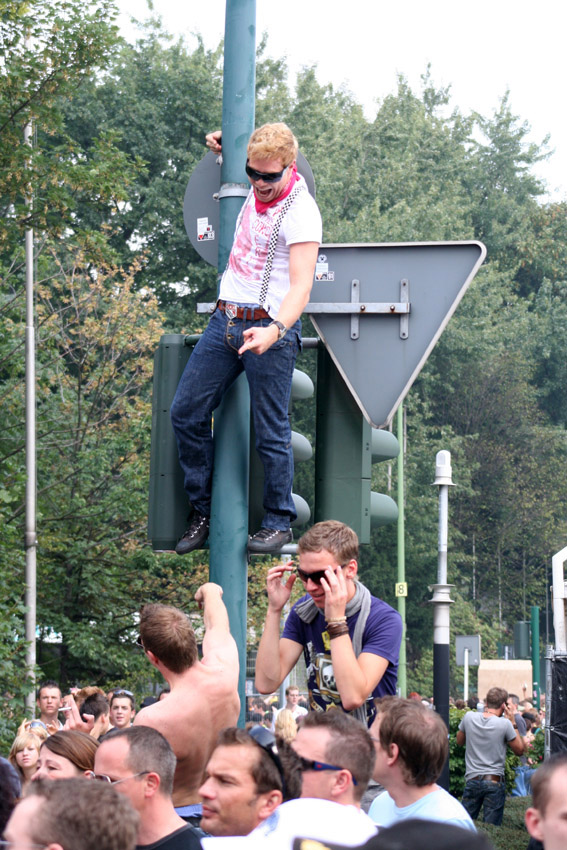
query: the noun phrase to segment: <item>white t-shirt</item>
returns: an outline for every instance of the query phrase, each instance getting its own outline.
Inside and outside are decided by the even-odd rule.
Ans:
[[[213,837],[200,839],[204,850],[224,850],[223,845],[217,842],[233,842],[225,845],[227,849],[244,850],[293,850],[293,840],[298,837],[310,838],[352,847],[360,845],[376,834],[377,827],[365,812],[353,806],[349,806],[326,800],[311,798],[301,798],[284,803],[275,809],[273,813],[246,837]]]
[[[270,238],[275,221],[286,199],[272,206],[263,213],[257,213],[254,196],[252,191],[244,204],[237,226],[228,266],[222,278],[219,296],[221,300],[239,304],[258,304]],[[282,301],[289,289],[289,246],[296,243],[311,242],[320,243],[322,238],[322,221],[317,205],[307,190],[304,179],[300,176],[296,185],[304,186],[284,216],[277,239],[266,300],[263,305],[272,318],[276,317]]]
[[[409,805],[404,807],[397,807],[387,790],[374,799],[369,810],[369,816],[378,826],[389,827],[401,821],[414,818],[447,823],[476,832],[476,828],[470,816],[461,803],[440,786],[435,790]]]

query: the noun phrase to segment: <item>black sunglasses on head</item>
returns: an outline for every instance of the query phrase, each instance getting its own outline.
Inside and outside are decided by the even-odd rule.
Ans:
[[[282,785],[282,792],[284,801],[286,797],[286,788],[283,767],[278,754],[278,750],[275,737],[271,731],[258,724],[247,730],[248,735],[265,751],[275,764],[281,779]]]
[[[289,166],[285,166],[280,172],[260,172],[250,167],[247,160],[245,168],[247,174],[250,179],[254,181],[258,181],[261,180],[268,183],[276,182],[280,180]]]

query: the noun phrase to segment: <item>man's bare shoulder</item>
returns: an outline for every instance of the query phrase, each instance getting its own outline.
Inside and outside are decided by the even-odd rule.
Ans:
[[[160,729],[167,723],[175,724],[181,716],[185,719],[193,715],[202,719],[204,711],[208,714],[235,710],[238,716],[239,699],[237,689],[237,679],[232,676],[219,676],[217,670],[215,675],[211,675],[213,671],[200,665],[200,669],[188,671],[183,680],[177,682],[170,694],[162,700],[139,711],[134,720],[134,725],[145,725]]]

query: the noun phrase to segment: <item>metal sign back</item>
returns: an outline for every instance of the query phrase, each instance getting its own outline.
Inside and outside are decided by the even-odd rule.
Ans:
[[[469,636],[455,636],[456,646],[456,662],[457,666],[464,666],[465,660],[465,649],[469,650],[468,666],[479,666],[481,659],[481,635],[471,635]]]
[[[185,193],[183,205],[183,213],[185,228],[191,244],[203,259],[213,266],[218,267],[218,243],[220,214],[219,203],[221,169],[217,154],[208,152],[195,167],[190,177]],[[298,172],[305,178],[309,191],[315,198],[315,185],[312,170],[304,156],[299,151],[297,159]],[[250,187],[248,183],[235,185],[232,189],[228,186],[224,190],[226,196],[232,194],[245,197]]]
[[[487,251],[481,242],[464,242],[321,245],[311,300],[305,309],[368,422],[376,429],[387,425],[417,376],[484,259]]]

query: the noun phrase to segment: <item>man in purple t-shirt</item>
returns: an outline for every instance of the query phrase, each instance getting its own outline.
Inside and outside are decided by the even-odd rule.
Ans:
[[[287,564],[270,568],[267,579],[268,610],[256,662],[256,686],[260,693],[270,693],[277,689],[303,652],[306,664],[311,709],[324,711],[335,704],[369,725],[375,714],[373,698],[395,694],[402,623],[399,614],[386,603],[375,597],[357,580],[358,538],[354,531],[341,522],[331,520],[315,524],[300,540],[298,545],[299,565],[296,569]],[[306,594],[292,608],[280,639],[280,617],[297,577],[304,583]],[[294,573],[282,584],[286,572]]]

